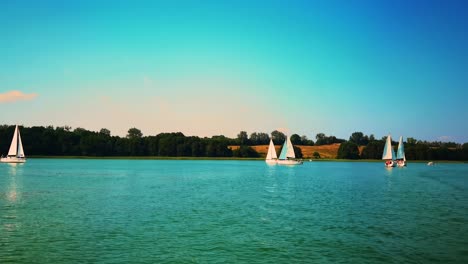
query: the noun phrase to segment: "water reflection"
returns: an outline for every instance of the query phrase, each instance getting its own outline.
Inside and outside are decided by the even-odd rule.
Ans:
[[[4,194],[4,202],[0,217],[2,218],[0,229],[0,232],[3,228],[4,236],[4,242],[8,244],[10,238],[14,237],[19,226],[17,216],[18,218],[18,212],[17,206],[21,199],[21,181],[23,173],[23,168],[22,164],[10,163],[5,164],[6,168],[6,175],[3,176],[5,181],[4,182],[5,184],[3,188]]]
[[[14,163],[8,163],[9,171],[8,169],[9,179],[10,183],[6,191],[6,196],[7,200],[14,203],[18,201],[20,199],[21,195],[21,194],[18,190],[18,177],[22,176],[23,169],[22,164]]]
[[[262,197],[261,202],[259,205],[260,211],[260,221],[266,223],[270,223],[272,218],[272,213],[276,205],[276,200],[278,196],[278,180],[276,176],[277,172],[277,166],[269,165],[271,164],[266,164],[264,173],[263,182],[263,191],[261,197]]]
[[[22,173],[23,169],[23,163],[6,163],[7,167],[8,165],[9,171],[8,169],[9,175],[14,176],[20,173]]]
[[[19,197],[18,191],[17,190],[17,186],[16,179],[12,177],[12,179],[10,182],[9,188],[8,188],[6,196],[8,201],[12,202],[16,202]]]
[[[276,166],[268,165],[267,166],[265,174],[265,180],[264,187],[266,192],[269,193],[276,193],[277,191],[278,185],[277,180],[275,175],[276,173]]]
[[[388,167],[384,167],[385,169],[385,175],[387,176],[391,176],[393,172],[393,170],[396,168]]]

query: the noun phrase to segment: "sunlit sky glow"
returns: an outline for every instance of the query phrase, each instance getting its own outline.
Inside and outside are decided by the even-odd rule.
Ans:
[[[352,132],[359,131],[381,137],[390,132],[394,136],[414,137],[418,139],[468,142],[468,33],[468,3],[463,1],[180,1],[32,1],[0,1],[0,98],[6,98],[11,91],[17,91],[28,98],[0,100],[0,123],[7,124],[70,126],[96,130],[107,128],[115,135],[125,135],[129,127],[137,127],[146,135],[180,131],[187,135],[208,136],[223,134],[232,138],[241,130],[252,132],[270,132],[277,129],[314,138],[319,132],[347,139]]]

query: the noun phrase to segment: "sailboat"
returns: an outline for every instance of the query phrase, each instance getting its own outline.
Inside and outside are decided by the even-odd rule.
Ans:
[[[397,148],[396,162],[398,167],[402,167],[406,166],[406,159],[405,154],[403,141],[402,136],[400,136],[399,141],[398,150]]]
[[[395,161],[394,163],[395,157],[395,153],[393,148],[391,144],[391,137],[390,133],[387,137],[383,153],[382,158],[384,160],[386,160],[385,165],[387,167],[395,167]]]
[[[282,148],[277,164],[282,165],[299,165],[303,164],[303,162],[295,159],[295,155],[293,146],[290,140],[289,136],[287,136]]]
[[[20,134],[19,130],[18,125],[16,125],[15,130],[8,154],[6,157],[1,157],[0,162],[9,163],[24,163],[26,160],[23,148]]]
[[[272,139],[270,139],[269,147],[268,150],[265,162],[269,164],[276,164],[277,162],[277,156],[274,144],[273,143]]]

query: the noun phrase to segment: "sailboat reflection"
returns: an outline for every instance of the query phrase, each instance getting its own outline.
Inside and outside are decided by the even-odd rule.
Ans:
[[[10,177],[10,182],[9,186],[6,191],[6,197],[8,201],[13,202],[17,202],[17,201],[20,197],[20,193],[18,190],[18,177],[22,175],[22,165],[24,164],[16,163],[8,163],[9,169],[8,173]]]
[[[0,202],[4,201],[5,205],[1,211],[0,209],[0,218],[3,219],[2,224],[0,227],[0,230],[3,230],[3,240],[6,245],[15,237],[20,226],[20,223],[18,219],[18,206],[20,202],[22,194],[21,191],[21,185],[23,170],[22,164],[12,163],[8,163],[8,168],[6,171],[6,184],[4,187],[4,195],[2,198],[0,195]]]

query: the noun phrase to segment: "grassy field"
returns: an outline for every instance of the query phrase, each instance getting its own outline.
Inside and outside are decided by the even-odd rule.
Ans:
[[[300,148],[304,158],[307,159],[312,158],[314,152],[318,152],[320,155],[321,159],[335,159],[337,156],[338,150],[340,145],[341,144],[337,143],[335,144],[327,145],[313,146],[295,145]],[[268,145],[259,145],[257,146],[252,146],[253,149],[259,153],[262,157],[266,156],[266,154],[268,150]],[[279,151],[281,147],[280,145],[276,145],[275,148],[278,155],[279,155]],[[239,148],[238,147],[238,146],[229,146],[233,149]]]

